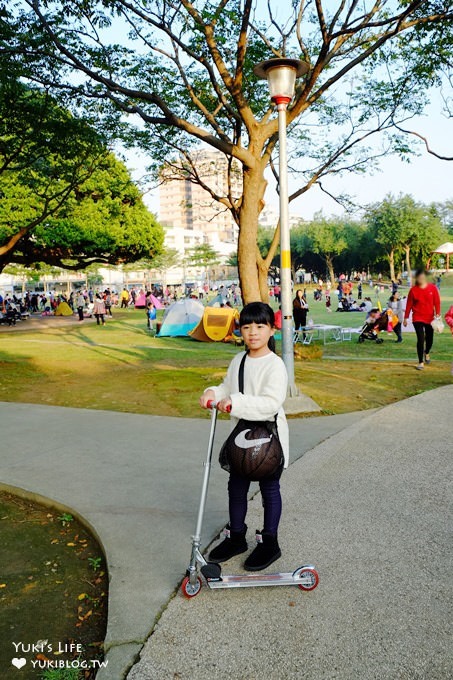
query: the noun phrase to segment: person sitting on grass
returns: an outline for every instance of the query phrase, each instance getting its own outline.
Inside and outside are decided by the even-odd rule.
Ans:
[[[360,310],[365,312],[368,314],[371,310],[373,306],[372,301],[370,297],[365,297],[363,302],[360,305]]]

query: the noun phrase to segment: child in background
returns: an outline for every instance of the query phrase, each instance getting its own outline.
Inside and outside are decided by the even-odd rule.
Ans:
[[[156,320],[157,314],[156,309],[153,303],[150,301],[147,305],[146,315],[147,317],[147,326],[148,330],[153,331],[154,331],[154,321]]]

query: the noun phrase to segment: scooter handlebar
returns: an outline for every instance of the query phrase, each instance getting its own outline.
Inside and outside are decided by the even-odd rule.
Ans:
[[[207,403],[207,409],[213,409],[217,408],[217,403],[213,400],[209,400]],[[227,408],[227,412],[230,413],[231,411],[231,406],[228,406]]]

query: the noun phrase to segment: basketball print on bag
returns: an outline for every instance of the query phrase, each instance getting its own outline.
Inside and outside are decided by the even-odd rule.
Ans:
[[[221,449],[219,459],[221,467],[227,471],[254,481],[259,481],[263,479],[280,478],[283,467],[284,459],[283,452],[278,435],[276,421],[248,421],[241,419],[228,437]]]

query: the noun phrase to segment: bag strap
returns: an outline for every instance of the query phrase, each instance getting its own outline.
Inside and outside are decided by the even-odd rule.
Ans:
[[[244,376],[245,362],[247,357],[247,353],[246,352],[242,358],[239,368],[238,380],[239,386],[239,391],[240,393],[244,393]]]
[[[242,358],[239,368],[238,377],[239,388],[239,392],[243,394],[244,392],[244,375],[245,363],[247,356],[247,351]],[[275,426],[277,426],[277,424],[278,414],[275,414],[274,419]]]

